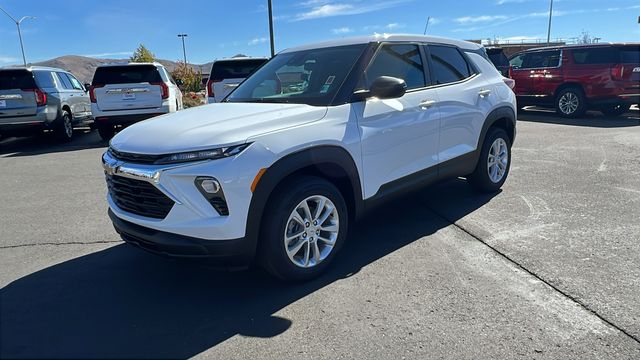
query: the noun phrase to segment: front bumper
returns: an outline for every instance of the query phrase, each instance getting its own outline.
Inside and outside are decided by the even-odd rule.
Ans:
[[[253,258],[254,246],[248,241],[243,238],[237,239],[212,241],[181,235],[166,232],[144,227],[118,218],[110,208],[108,214],[116,231],[124,241],[154,254],[177,258],[204,258],[213,260],[217,263],[232,266],[244,266],[249,264]]]

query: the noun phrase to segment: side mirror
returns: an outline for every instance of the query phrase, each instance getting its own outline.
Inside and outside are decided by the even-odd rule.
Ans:
[[[175,81],[178,86],[182,86],[183,85],[183,81],[180,79],[176,79]]]
[[[84,83],[84,87],[87,92],[91,86],[92,85],[88,83]]]
[[[406,93],[407,87],[406,82],[402,79],[386,76],[381,76],[374,80],[371,86],[369,91],[369,95],[381,99],[392,99],[402,97]]]

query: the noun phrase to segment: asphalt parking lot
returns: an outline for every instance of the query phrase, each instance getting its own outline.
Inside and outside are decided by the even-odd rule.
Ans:
[[[583,119],[565,120],[543,110],[520,113],[511,174],[502,192],[491,195],[475,195],[460,178],[386,205],[357,225],[332,270],[313,282],[294,285],[281,284],[258,271],[230,273],[155,257],[120,242],[107,217],[104,184],[99,158],[105,147],[96,133],[80,133],[70,145],[58,145],[46,137],[0,140],[0,354],[1,358],[141,358],[181,358],[200,356],[215,359],[248,358],[280,359],[287,358],[432,358],[639,359],[640,351],[640,114],[636,111],[614,120],[591,112]]]

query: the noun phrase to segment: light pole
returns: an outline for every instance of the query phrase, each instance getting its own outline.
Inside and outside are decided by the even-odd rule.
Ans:
[[[270,40],[270,44],[271,56],[272,58],[275,54],[274,33],[273,25],[272,4],[272,0],[268,0],[268,10],[269,22]]]
[[[553,11],[553,0],[550,0],[549,20],[548,23],[548,29],[547,44],[550,44],[551,32],[552,17]]]
[[[27,66],[25,54],[24,49],[23,42],[21,34],[20,25],[24,20],[29,19],[33,19],[35,20],[36,18],[32,16],[25,16],[18,20],[14,18],[6,11],[2,8],[0,6],[0,10],[3,12],[16,24],[18,32],[20,43],[23,61],[23,63],[25,67]]]
[[[185,43],[185,37],[189,36],[186,34],[178,34],[177,36],[181,38],[182,40],[183,53],[184,59],[184,63],[186,67],[187,64],[186,52]]]

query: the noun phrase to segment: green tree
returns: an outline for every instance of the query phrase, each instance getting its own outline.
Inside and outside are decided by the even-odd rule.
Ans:
[[[172,77],[179,82],[182,90],[190,92],[197,92],[201,90],[202,84],[202,73],[194,71],[194,69],[190,66],[181,61],[178,61],[175,68],[171,73]]]
[[[142,44],[141,43],[130,58],[131,63],[132,62],[153,62],[156,60],[155,55]]]

